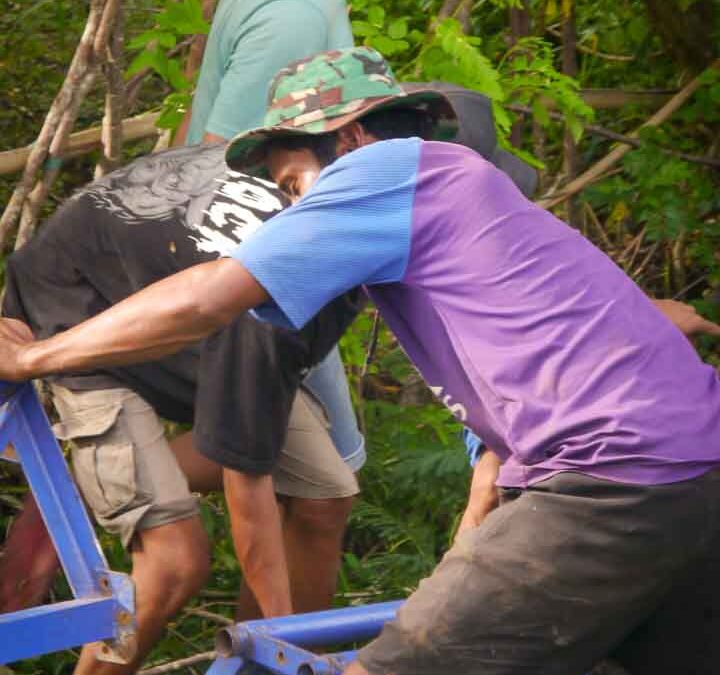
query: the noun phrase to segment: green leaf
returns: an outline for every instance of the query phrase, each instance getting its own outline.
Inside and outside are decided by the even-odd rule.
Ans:
[[[168,60],[164,53],[154,50],[146,50],[141,52],[133,59],[126,72],[126,76],[131,76],[136,73],[145,68],[149,68],[159,74],[163,79],[167,80],[167,68]]]
[[[422,42],[425,38],[425,33],[417,29],[412,29],[409,33],[408,38],[411,43],[418,43]]]
[[[378,34],[369,38],[368,43],[375,49],[384,55],[388,56],[392,55],[398,51],[398,44],[391,39],[383,35]]]
[[[209,25],[204,20],[202,16],[202,7],[199,0],[185,0],[182,2],[173,2],[167,4],[164,12],[158,15],[157,20],[158,25],[163,29],[177,33],[181,35],[206,34],[209,32]]]
[[[543,127],[547,127],[550,123],[550,117],[546,107],[541,100],[537,99],[532,103],[532,110],[533,118]]]
[[[167,79],[172,88],[179,92],[190,90],[190,82],[185,77],[178,59],[169,59],[167,65]]]
[[[407,22],[405,19],[399,19],[392,22],[388,27],[388,36],[393,39],[398,40],[403,38],[407,35],[408,31]]]
[[[132,50],[142,48],[151,43],[155,42],[159,45],[165,48],[173,48],[176,44],[177,40],[174,34],[165,31],[151,30],[152,31],[147,31],[136,37],[128,43],[127,47]]]
[[[379,28],[384,25],[385,17],[385,11],[382,6],[378,5],[373,5],[369,8],[368,15],[368,21],[373,25]]]
[[[354,35],[361,37],[371,36],[377,34],[378,30],[376,27],[367,22],[363,21],[352,21],[352,28]]]
[[[584,126],[581,120],[573,115],[568,115],[566,118],[566,124],[569,131],[573,139],[576,143],[580,141],[584,131]]]

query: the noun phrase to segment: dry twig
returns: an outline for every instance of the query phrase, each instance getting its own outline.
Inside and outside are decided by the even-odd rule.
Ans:
[[[212,612],[199,608],[189,608],[184,611],[185,614],[204,618],[219,624],[227,626],[234,625],[234,621],[223,615],[218,613]]]
[[[168,673],[175,672],[187,667],[200,663],[210,661],[216,658],[216,651],[207,651],[192,656],[145,669],[138,672],[138,675],[161,675]]]

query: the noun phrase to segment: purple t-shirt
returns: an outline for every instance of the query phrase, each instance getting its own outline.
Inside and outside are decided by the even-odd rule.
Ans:
[[[378,142],[344,156],[322,172],[314,187],[295,205],[271,219],[232,253],[269,293],[274,302],[259,309],[260,316],[299,328],[332,298],[355,285],[365,284],[386,321],[437,396],[505,460],[498,480],[501,486],[524,487],[566,470],[611,480],[639,484],[658,484],[690,479],[720,464],[720,383],[716,371],[701,361],[688,341],[612,261],[577,232],[523,197],[509,178],[471,150],[456,145],[408,139]]]

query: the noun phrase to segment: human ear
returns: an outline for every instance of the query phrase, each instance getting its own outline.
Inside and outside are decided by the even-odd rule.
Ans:
[[[336,153],[338,157],[353,151],[371,142],[360,123],[355,120],[337,130]]]

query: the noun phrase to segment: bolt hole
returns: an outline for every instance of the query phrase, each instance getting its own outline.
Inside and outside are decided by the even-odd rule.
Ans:
[[[276,655],[276,660],[277,658],[278,663],[283,664],[285,663],[287,659],[285,653],[281,650],[279,650]]]

